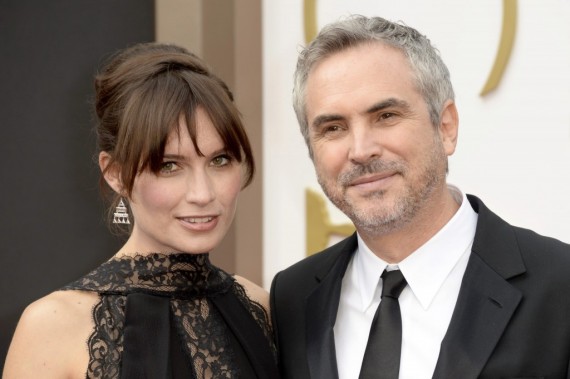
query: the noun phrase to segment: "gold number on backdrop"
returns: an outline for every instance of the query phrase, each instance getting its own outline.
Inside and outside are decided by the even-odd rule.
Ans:
[[[352,234],[355,230],[354,226],[350,223],[342,224],[333,224],[330,219],[325,199],[318,193],[310,189],[305,189],[306,209],[306,254],[310,255],[328,247],[330,241],[330,237],[334,235],[344,237]]]
[[[503,0],[503,19],[501,36],[497,54],[493,66],[486,82],[479,96],[484,96],[498,87],[507,65],[514,43],[516,31],[517,17],[517,0]],[[317,0],[304,0],[304,29],[305,41],[307,44],[314,39],[318,32],[317,19]]]
[[[305,41],[307,44],[315,38],[317,34],[318,30],[317,26],[316,3],[317,0],[304,0],[304,29]]]
[[[517,5],[516,0],[503,0],[503,20],[501,37],[495,61],[490,74],[479,96],[484,96],[498,87],[507,65],[514,43],[516,31],[517,17]]]

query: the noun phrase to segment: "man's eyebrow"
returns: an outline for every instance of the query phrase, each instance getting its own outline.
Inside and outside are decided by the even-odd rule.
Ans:
[[[320,115],[315,118],[311,124],[312,128],[318,129],[321,125],[328,122],[335,121],[344,120],[344,117],[340,115],[332,114],[323,114],[325,115]]]
[[[364,112],[366,114],[373,114],[379,111],[390,108],[399,108],[405,110],[411,109],[409,103],[403,100],[395,98],[388,98],[388,99],[375,103]],[[340,121],[345,119],[345,117],[341,115],[335,114],[324,114],[316,117],[311,124],[312,128],[317,129],[323,124],[334,121]]]
[[[393,98],[388,99],[384,100],[375,104],[368,108],[365,112],[367,114],[371,114],[390,108],[399,108],[405,110],[409,110],[410,106],[408,102],[399,99]]]

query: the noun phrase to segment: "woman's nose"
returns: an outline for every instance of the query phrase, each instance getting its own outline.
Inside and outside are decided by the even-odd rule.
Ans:
[[[190,177],[188,181],[186,197],[186,201],[196,204],[200,205],[204,205],[209,203],[215,199],[215,192],[212,183],[212,181],[208,174],[206,170],[199,170],[191,173]]]

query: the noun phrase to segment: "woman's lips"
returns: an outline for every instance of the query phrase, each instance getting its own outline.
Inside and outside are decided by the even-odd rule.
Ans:
[[[177,218],[185,228],[194,231],[209,231],[215,228],[218,222],[218,216],[189,216],[187,217],[177,217]]]

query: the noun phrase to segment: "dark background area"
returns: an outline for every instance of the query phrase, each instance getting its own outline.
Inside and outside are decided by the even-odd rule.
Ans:
[[[154,40],[154,0],[0,0],[0,245],[0,373],[3,368],[8,347],[19,316],[27,304],[88,272],[116,252],[121,241],[108,231],[98,187],[99,172],[95,159],[94,115],[92,108],[94,74],[105,58],[118,49],[140,42]]]

